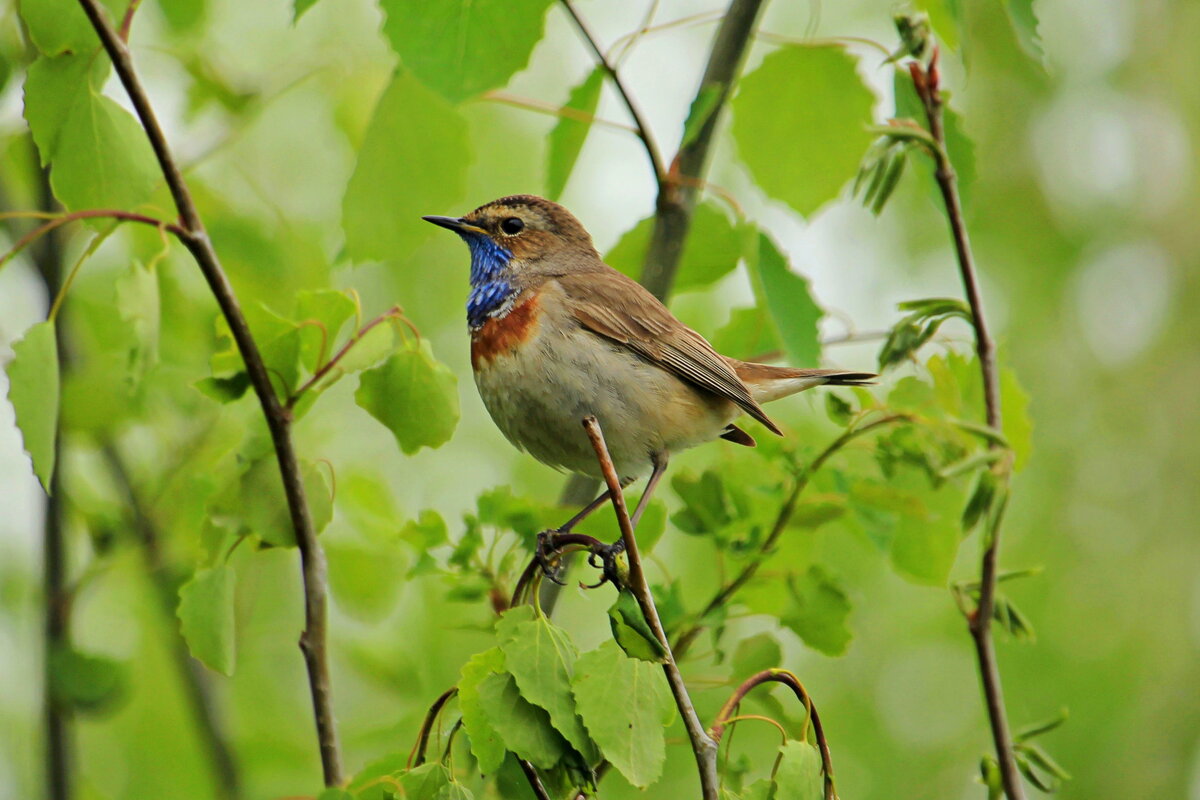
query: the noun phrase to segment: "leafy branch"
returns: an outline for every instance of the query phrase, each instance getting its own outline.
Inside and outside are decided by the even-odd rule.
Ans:
[[[698,621],[682,631],[676,638],[674,649],[676,656],[682,658],[705,627],[703,620],[713,612],[727,604],[739,590],[751,580],[774,550],[777,543],[795,512],[801,495],[813,477],[831,457],[852,441],[865,434],[888,425],[912,421],[912,416],[905,414],[888,414],[866,423],[862,415],[799,472],[787,497],[781,506],[768,535],[762,543],[757,554],[743,567],[735,577],[720,588],[697,616]]]
[[[275,394],[261,354],[160,125],[134,67],[128,46],[113,26],[96,0],[79,1],[107,52],[148,137],[179,214],[179,223],[173,233],[195,258],[229,326],[266,419],[278,463],[301,561],[305,601],[305,628],[299,640],[307,668],[325,784],[334,787],[342,782],[342,767],[334,719],[327,653],[327,569],[324,553],[318,543],[291,434],[292,415]]]
[[[985,318],[974,259],[967,232],[954,169],[947,153],[944,123],[944,101],[941,93],[938,51],[934,48],[927,65],[919,60],[911,61],[908,66],[913,86],[925,112],[929,136],[937,146],[929,149],[935,164],[934,176],[944,204],[970,315],[983,384],[986,425],[998,435],[1002,428],[999,382],[994,343]],[[1001,782],[1009,800],[1024,800],[1024,792],[1006,715],[1000,676],[991,629],[996,603],[998,549],[1005,502],[1001,499],[988,504],[992,509],[984,534],[984,545],[976,608],[968,617],[969,628],[975,647]],[[1008,466],[1006,461],[991,468],[999,481],[1007,482]],[[988,443],[994,448],[1003,446],[994,439]],[[1007,498],[1007,490],[1002,488],[996,495]]]

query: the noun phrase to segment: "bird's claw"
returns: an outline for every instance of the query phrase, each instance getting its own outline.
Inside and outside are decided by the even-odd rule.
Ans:
[[[558,558],[559,552],[553,541],[553,537],[558,531],[547,530],[537,533],[537,545],[535,553],[535,559],[542,572],[543,576],[555,583],[562,586],[566,585],[565,581],[560,580],[557,576],[559,569]]]
[[[623,582],[622,573],[619,567],[617,558],[626,551],[623,539],[619,539],[612,544],[593,547],[589,552],[588,561],[589,565],[602,571],[601,580],[589,588],[595,588],[602,585],[606,582],[611,582],[619,588]]]

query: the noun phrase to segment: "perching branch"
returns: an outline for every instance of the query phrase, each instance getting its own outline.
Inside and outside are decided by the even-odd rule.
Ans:
[[[953,166],[947,154],[943,120],[944,103],[940,91],[938,52],[935,47],[927,69],[918,61],[910,62],[909,68],[915,90],[925,110],[931,136],[937,146],[932,152],[935,163],[935,178],[942,196],[955,248],[960,274],[971,313],[984,390],[986,424],[998,433],[1002,424],[998,375],[994,344],[987,326],[972,253],[965,224]],[[978,604],[974,614],[968,617],[970,631],[975,647],[993,740],[1005,793],[1010,800],[1024,800],[1024,790],[1014,756],[1012,740],[1007,720],[1001,682],[991,630],[997,579],[997,561],[1002,507],[985,535]]]
[[[826,737],[816,708],[810,696],[796,676],[787,670],[777,669],[768,669],[757,673],[744,681],[735,691],[718,713],[715,721],[709,732],[713,739],[719,743],[727,725],[734,720],[737,707],[745,696],[755,687],[768,682],[779,682],[788,686],[804,706],[812,724],[815,740],[821,756],[824,792],[824,800],[837,800],[831,755]]]
[[[646,621],[665,652],[664,671],[683,721],[697,762],[703,800],[717,800],[719,791],[716,760],[717,744],[705,731],[693,706],[659,617],[642,565],[637,543],[619,479],[596,418],[591,416],[584,418],[583,424],[598,458],[618,521],[629,564],[629,587],[636,598]]]
[[[194,257],[216,299],[244,361],[250,381],[259,400],[273,442],[301,561],[305,600],[305,627],[299,642],[305,658],[326,787],[342,783],[342,769],[332,703],[326,644],[327,571],[325,557],[317,540],[291,436],[291,416],[274,392],[266,367],[236,297],[209,238],[190,193],[135,70],[128,47],[106,17],[97,0],[79,1],[103,44],[147,134],[181,219],[177,236]]]
[[[659,150],[652,133],[615,66],[610,62],[583,20],[574,8],[570,0],[561,0],[562,5],[593,51],[598,64],[609,76],[627,108],[636,128],[636,133],[641,140],[651,164],[660,192],[667,180],[667,173]]]
[[[799,498],[814,474],[835,454],[853,440],[871,431],[887,425],[911,421],[911,417],[904,414],[890,414],[866,424],[850,426],[799,473],[773,524],[770,532],[763,542],[757,555],[745,565],[737,575],[720,589],[696,617],[701,620],[717,609],[723,606],[747,583],[753,578],[764,561],[774,550],[775,545],[787,526],[797,506]],[[676,655],[681,658],[705,627],[698,622],[680,633],[674,646]]]

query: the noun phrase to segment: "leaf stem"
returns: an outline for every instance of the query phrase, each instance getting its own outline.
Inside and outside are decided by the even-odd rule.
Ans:
[[[454,686],[442,693],[429,708],[424,718],[419,734],[418,740],[407,762],[407,768],[421,767],[425,760],[425,754],[433,724],[441,710],[449,700],[457,694],[458,688]]]
[[[938,52],[935,47],[927,68],[918,61],[910,62],[909,69],[916,92],[924,108],[931,137],[938,146],[934,152],[935,176],[944,204],[966,298],[971,311],[977,353],[983,380],[986,424],[999,434],[1002,426],[998,373],[994,345],[985,318],[976,269],[963,215],[955,171],[947,153],[943,121],[944,103],[940,90],[940,74],[938,68]],[[1001,680],[991,628],[995,602],[1001,511],[994,519],[984,543],[978,603],[974,613],[968,616],[969,628],[975,647],[990,726],[1005,793],[1010,800],[1024,800],[1024,789],[1014,756],[1012,740],[1006,716]]]
[[[290,410],[308,390],[326,376],[349,351],[362,340],[364,336],[381,323],[401,316],[403,312],[399,305],[393,307],[369,322],[360,329],[348,340],[330,360],[321,365],[307,381],[287,398],[286,407]]]
[[[742,568],[735,578],[720,589],[697,616],[700,621],[730,601],[735,594],[753,578],[766,559],[771,553],[794,513],[800,496],[815,473],[835,454],[853,440],[871,431],[890,424],[911,421],[911,416],[904,414],[889,414],[865,424],[853,424],[830,444],[808,465],[801,471],[777,515],[770,532],[763,542],[756,557]],[[676,640],[675,652],[681,659],[705,627],[701,621],[682,631]]]
[[[327,652],[327,569],[325,557],[316,536],[291,435],[291,414],[275,393],[261,355],[232,288],[216,254],[188,188],[133,65],[129,49],[112,26],[97,0],[79,0],[110,58],[147,135],[179,213],[180,225],[173,232],[193,255],[227,321],[257,395],[272,438],[301,561],[305,601],[305,627],[299,642],[306,664],[325,785],[340,786],[343,776],[332,702]]]
[[[665,652],[663,668],[686,729],[697,763],[703,800],[718,800],[719,782],[717,775],[717,744],[705,731],[692,703],[659,617],[642,565],[637,543],[619,479],[598,422],[594,416],[588,416],[582,422],[595,451],[616,513],[629,564],[629,588],[637,599],[643,615]]]
[[[112,209],[87,209],[68,213],[47,215],[52,218],[46,223],[21,237],[11,248],[0,257],[0,268],[30,244],[45,235],[70,222],[86,219],[108,218],[123,221],[133,221],[151,225],[160,229],[165,228],[179,237],[184,231],[180,226],[141,214]],[[43,216],[40,212],[37,216]]]
[[[773,668],[764,670],[743,681],[726,702],[718,713],[709,733],[718,744],[727,725],[739,718],[734,716],[737,706],[752,689],[767,682],[778,682],[788,686],[804,706],[812,726],[821,758],[824,784],[824,800],[837,800],[830,749],[816,708],[809,694],[795,675],[787,670]]]
[[[660,189],[668,179],[661,155],[650,128],[643,117],[629,90],[625,85],[618,70],[609,60],[582,18],[575,9],[570,0],[561,0],[561,4],[593,51],[598,65],[607,73],[624,103],[634,123],[637,135],[641,140],[650,162]]]

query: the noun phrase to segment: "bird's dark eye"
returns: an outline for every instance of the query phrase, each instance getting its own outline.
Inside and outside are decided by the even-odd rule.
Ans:
[[[510,217],[503,220],[500,225],[501,231],[508,235],[515,235],[521,232],[525,226],[524,222],[520,218],[514,217]]]

